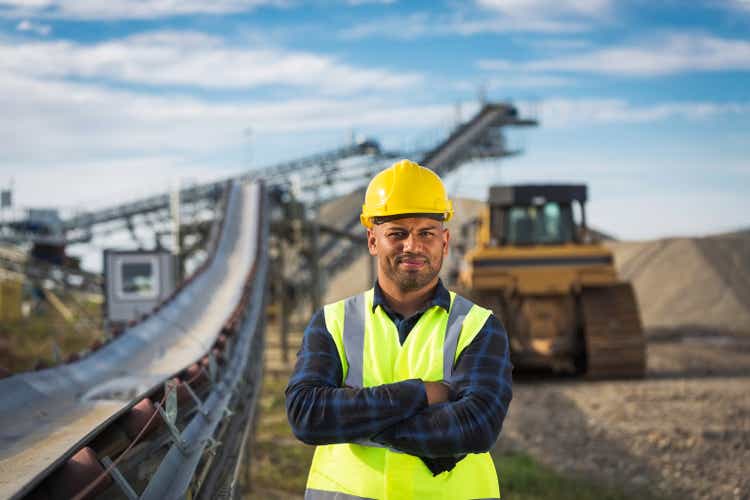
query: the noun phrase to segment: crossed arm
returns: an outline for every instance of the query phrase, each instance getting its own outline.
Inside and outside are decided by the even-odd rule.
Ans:
[[[341,387],[342,370],[336,346],[326,329],[322,313],[318,311],[306,330],[295,370],[286,389],[287,414],[294,434],[307,444],[327,444],[370,440],[420,457],[450,457],[486,451],[493,445],[500,431],[511,397],[511,378],[512,366],[509,360],[507,335],[497,319],[492,315],[477,336],[461,355],[450,379],[446,381],[452,389],[453,400],[442,402],[439,389],[416,379],[366,388]],[[429,404],[428,392],[437,400],[437,404]]]

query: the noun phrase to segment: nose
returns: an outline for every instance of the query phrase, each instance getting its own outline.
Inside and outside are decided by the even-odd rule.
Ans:
[[[403,252],[415,253],[418,248],[418,240],[413,233],[409,233],[407,237],[403,241]]]

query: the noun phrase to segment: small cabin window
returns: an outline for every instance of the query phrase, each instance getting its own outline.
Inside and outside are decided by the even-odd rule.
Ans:
[[[156,262],[150,258],[147,257],[142,259],[125,260],[120,262],[118,295],[123,299],[153,299],[157,297],[159,292],[158,285],[158,279]]]
[[[561,204],[552,202],[536,206],[520,206],[506,207],[507,214],[506,218],[507,222],[505,228],[503,241],[507,244],[516,245],[529,245],[560,244],[574,241],[574,226],[572,209],[570,204]],[[493,227],[493,231],[497,228]]]

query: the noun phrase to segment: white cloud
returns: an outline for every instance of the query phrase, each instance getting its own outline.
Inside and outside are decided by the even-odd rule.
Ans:
[[[750,70],[750,41],[722,38],[706,35],[673,34],[662,39],[654,40],[633,46],[624,46],[601,49],[571,56],[539,60],[522,63],[512,63],[506,60],[481,60],[478,64],[480,68],[488,70],[505,70],[514,65],[518,70],[582,72],[631,76],[657,76],[692,71],[703,71]]]
[[[450,115],[451,106],[394,105],[390,99],[375,97],[303,97],[277,102],[249,101],[214,102],[183,96],[153,96],[74,83],[36,80],[26,77],[0,75],[0,136],[4,138],[2,168],[43,163],[139,155],[176,154],[188,157],[196,155],[221,154],[228,149],[241,147],[246,139],[241,132],[251,125],[258,135],[328,131],[344,131],[356,127],[363,130],[403,123],[415,128],[431,126]]]
[[[247,11],[266,5],[283,6],[290,2],[283,0],[178,0],[111,0],[101,1],[79,0],[3,0],[1,4],[0,15],[12,18],[34,16],[52,18],[85,19],[139,19],[196,14],[224,14]]]
[[[221,39],[198,33],[154,32],[88,45],[63,41],[19,43],[13,44],[0,42],[0,71],[42,78],[64,78],[73,77],[112,80],[122,82],[155,85],[172,85],[221,89],[245,89],[261,86],[281,85],[301,87],[326,93],[349,93],[375,89],[383,91],[412,87],[422,81],[421,75],[414,73],[395,73],[380,69],[364,69],[341,63],[332,57],[306,52],[293,52],[271,47],[263,48],[232,47],[225,44]]]
[[[481,7],[499,12],[516,19],[539,20],[567,17],[602,18],[611,14],[615,3],[611,0],[477,0],[477,4]]]
[[[27,32],[32,32],[42,36],[46,36],[50,34],[52,29],[49,25],[34,23],[28,20],[22,20],[16,27],[16,31]]]
[[[405,16],[381,18],[365,22],[354,24],[340,31],[339,36],[344,39],[349,40],[362,39],[372,37],[382,37],[392,39],[409,40],[421,37],[431,32],[430,27],[430,16],[426,13],[418,13]]]
[[[750,13],[750,0],[727,0],[729,7],[745,11]]]
[[[569,33],[578,32],[586,29],[584,25],[577,23],[550,21],[530,21],[519,23],[507,18],[479,16],[473,17],[467,17],[460,15],[438,16],[425,13],[418,13],[407,16],[382,18],[353,25],[340,31],[339,36],[346,40],[355,40],[374,37],[401,40],[411,40],[429,36],[448,36],[452,35],[469,36],[486,33],[529,32],[560,33]]]
[[[623,99],[579,99],[551,98],[536,102],[519,102],[518,106],[523,115],[533,109],[544,127],[559,128],[595,124],[634,123],[642,123],[673,119],[684,119],[697,120],[726,115],[742,115],[750,112],[750,101],[722,103],[712,102],[686,102],[662,103],[644,106],[634,105]]]
[[[456,34],[464,36],[470,36],[485,33],[531,32],[546,33],[577,33],[588,29],[588,24],[577,21],[560,20],[540,17],[528,18],[513,18],[509,16],[493,16],[479,15],[466,18],[462,16],[451,19],[442,26],[435,28],[436,32],[446,34]]]
[[[593,41],[578,37],[574,38],[553,38],[527,37],[523,38],[519,37],[515,40],[515,43],[521,44],[541,50],[558,52],[563,51],[581,50],[592,47]]]
[[[345,39],[360,39],[370,37],[379,37],[410,40],[425,36],[446,35],[470,36],[483,33],[529,32],[540,33],[575,33],[589,30],[594,22],[607,21],[613,12],[615,4],[613,0],[475,0],[471,5],[459,4],[453,12],[446,14],[435,14],[431,12],[421,12],[408,15],[381,18],[357,24],[342,30],[339,34]]]
[[[524,17],[512,16],[499,12],[481,12],[460,10],[449,14],[435,14],[427,12],[416,13],[405,16],[384,17],[353,25],[340,31],[338,35],[347,40],[375,37],[402,40],[410,40],[428,36],[449,36],[453,35],[470,36],[485,33],[508,33],[521,32],[544,33],[576,33],[588,30],[591,23],[579,18],[558,18],[554,16],[546,17],[542,15]]]

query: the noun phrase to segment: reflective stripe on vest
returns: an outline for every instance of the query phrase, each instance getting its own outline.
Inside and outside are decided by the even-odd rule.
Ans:
[[[481,329],[491,312],[451,292],[451,306],[447,312],[437,305],[425,310],[402,345],[395,325],[381,307],[372,309],[374,294],[372,289],[362,294],[324,307],[325,325],[336,345],[343,371],[341,384],[352,387],[369,387],[416,378],[427,381],[450,380],[456,359]],[[498,479],[489,453],[469,454],[450,471],[434,476],[418,457],[386,448],[368,441],[357,443],[346,443],[320,446],[316,448],[308,479],[306,497],[314,500],[335,499],[392,499],[401,500],[427,498],[434,499],[499,498]]]
[[[322,490],[310,489],[306,489],[304,499],[307,500],[373,500],[365,497],[355,496],[340,492],[335,492]]]
[[[364,294],[359,294],[346,300],[344,308],[344,318],[343,341],[345,351],[349,366],[348,372],[345,381],[345,385],[352,387],[362,387],[363,373],[364,338],[365,322],[365,308],[366,306]]]
[[[307,500],[376,500],[369,498],[346,494],[346,493],[312,489],[306,489],[304,499]],[[474,500],[501,500],[498,496],[493,498],[471,499]]]

